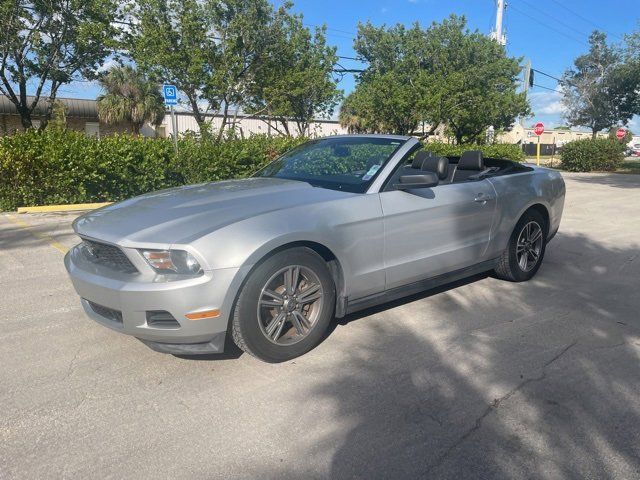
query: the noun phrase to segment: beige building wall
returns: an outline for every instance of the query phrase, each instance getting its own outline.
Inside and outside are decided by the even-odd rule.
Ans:
[[[573,130],[545,130],[540,137],[540,143],[545,144],[551,144],[562,145],[571,141],[583,139],[588,139],[592,136],[591,132],[584,132]],[[533,128],[527,128],[517,124],[510,131],[500,134],[497,139],[499,143],[520,143],[524,144],[531,143],[538,143],[538,139]],[[606,138],[609,134],[602,132],[597,134],[599,138]]]
[[[255,134],[259,134],[278,135],[283,129],[281,124],[276,125],[278,130],[274,129],[269,126],[265,121],[255,117],[243,117],[241,118],[236,118],[234,124],[228,124],[226,128],[235,130],[238,135],[249,136]],[[320,120],[310,124],[310,136],[317,137],[348,133],[346,129],[341,127],[337,121],[325,120]],[[182,135],[190,132],[195,133],[199,133],[199,127],[193,115],[181,112],[176,114],[176,119],[178,135]],[[171,115],[167,114],[158,129],[158,136],[170,136],[172,133]],[[207,120],[211,125],[212,131],[218,131],[222,124],[222,118],[218,116],[208,116]],[[295,122],[288,122],[289,131],[293,135],[297,135],[297,127]],[[229,121],[234,120],[231,117]]]

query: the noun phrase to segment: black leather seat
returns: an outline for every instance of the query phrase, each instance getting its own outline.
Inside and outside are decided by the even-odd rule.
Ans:
[[[482,151],[465,151],[460,158],[456,168],[452,179],[452,183],[457,183],[465,181],[471,177],[485,170],[485,166]]]
[[[430,152],[425,152],[423,149],[416,153],[416,154],[412,163],[412,168],[436,173],[441,181],[447,178],[449,167],[449,162],[447,158],[440,157],[436,156]]]

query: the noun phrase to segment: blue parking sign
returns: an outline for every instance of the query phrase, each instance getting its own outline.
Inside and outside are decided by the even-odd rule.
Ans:
[[[177,88],[173,85],[163,85],[163,92],[164,100],[166,105],[177,105]]]

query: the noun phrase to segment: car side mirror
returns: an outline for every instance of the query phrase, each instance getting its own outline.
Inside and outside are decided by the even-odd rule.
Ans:
[[[395,185],[395,188],[399,190],[405,190],[423,188],[429,188],[437,186],[439,182],[439,178],[437,174],[433,172],[424,172],[424,173],[409,175],[402,175],[399,179],[399,183]]]

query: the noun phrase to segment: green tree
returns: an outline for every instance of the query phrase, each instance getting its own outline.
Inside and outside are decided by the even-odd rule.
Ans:
[[[346,98],[341,110],[340,119],[343,126],[348,127],[350,122],[355,130],[371,132],[408,134],[415,130],[419,122],[425,118],[424,104],[420,103],[420,93],[422,86],[417,81],[420,46],[424,46],[424,32],[417,23],[410,30],[399,24],[390,28],[374,26],[370,23],[360,24],[354,46],[358,56],[368,67],[358,76],[356,89]]]
[[[594,30],[589,39],[589,52],[574,59],[574,66],[565,72],[562,79],[563,101],[566,111],[565,116],[570,126],[584,126],[592,129],[592,138],[596,138],[597,133],[620,123],[626,125],[637,110],[637,72],[633,65],[623,63],[623,57],[619,51],[608,45],[606,34]]]
[[[372,116],[366,112],[367,102],[360,103],[362,98],[364,98],[363,87],[352,92],[346,97],[340,107],[339,118],[340,123],[343,127],[348,129],[349,133],[359,134],[364,133],[372,133],[380,130],[371,120]]]
[[[409,28],[399,25],[390,28],[374,26],[368,23],[360,26],[354,48],[367,67],[360,76],[350,104],[357,116],[365,119],[366,128],[384,132],[409,133],[415,130],[420,122],[427,122],[430,126],[427,136],[431,134],[441,125],[445,124],[458,143],[481,141],[487,128],[492,125],[497,129],[508,128],[519,115],[529,115],[529,106],[523,94],[517,92],[517,78],[520,71],[519,60],[507,56],[504,48],[477,31],[469,31],[465,18],[453,15],[441,23],[434,23],[425,30],[417,23]]]
[[[0,9],[0,90],[15,106],[21,118],[21,123],[24,129],[32,127],[32,115],[45,91],[48,95],[48,101],[44,116],[41,120],[41,129],[45,127],[51,115],[59,87],[79,78],[94,78],[97,70],[110,52],[117,32],[113,22],[116,18],[117,10],[115,0],[56,0],[40,1],[18,0],[0,0]],[[27,95],[27,88],[34,88],[32,98]]]
[[[302,17],[289,14],[284,8],[277,12],[270,29],[272,37],[265,59],[256,72],[250,111],[254,113],[264,113],[277,120],[282,129],[270,122],[271,127],[289,136],[289,119],[294,120],[299,135],[309,135],[309,125],[313,118],[320,116],[329,117],[342,96],[342,92],[337,89],[332,73],[337,60],[335,47],[326,46],[325,29],[317,29],[313,35],[303,24]]]
[[[142,126],[147,122],[153,125],[159,125],[164,117],[165,113],[164,101],[158,85],[146,78],[131,66],[117,66],[108,71],[99,81],[105,93],[98,96],[97,103],[100,120],[108,124],[130,123],[133,134],[138,135]]]
[[[160,81],[175,84],[179,91],[183,93],[198,125],[203,128],[207,108],[204,93],[211,71],[215,68],[216,52],[215,38],[208,33],[210,29],[207,11],[204,4],[195,0],[141,0],[134,4],[131,14],[135,19],[132,23],[132,29],[126,45],[131,56],[140,69]],[[220,107],[214,103],[213,108]]]
[[[275,10],[267,0],[141,0],[133,5],[131,14],[135,19],[128,43],[132,57],[143,70],[152,72],[164,81],[172,81],[186,97],[200,128],[204,131],[205,114],[208,109],[222,113],[222,123],[218,133],[220,139],[229,122],[231,108],[239,109],[246,105],[258,69],[266,57],[267,48],[272,40],[270,29]],[[286,9],[291,5],[287,3],[281,8]]]
[[[220,140],[229,121],[231,106],[237,110],[247,106],[258,72],[265,61],[274,37],[271,28],[275,11],[268,0],[208,0],[207,7],[211,23],[210,27],[217,37],[215,63],[210,73],[205,90],[205,97],[210,105],[221,108],[222,120],[218,135]],[[281,9],[288,9],[291,4],[285,3]]]

